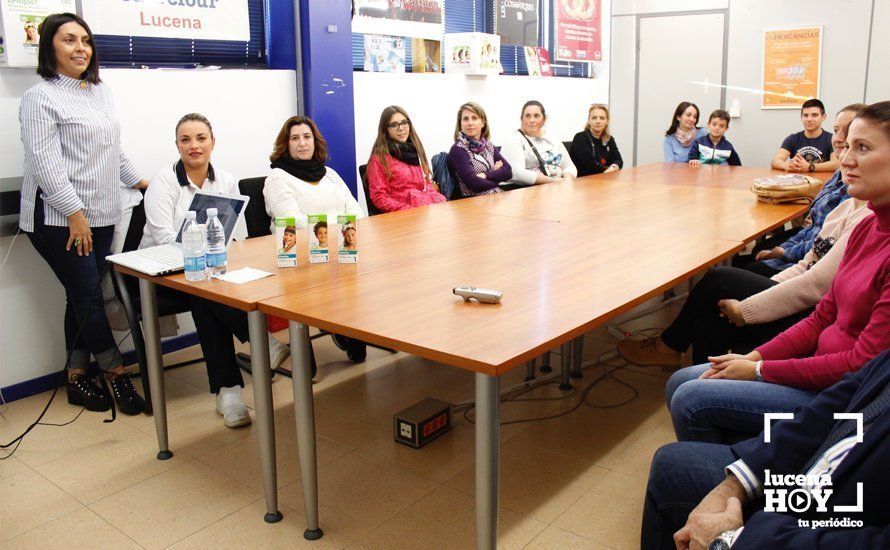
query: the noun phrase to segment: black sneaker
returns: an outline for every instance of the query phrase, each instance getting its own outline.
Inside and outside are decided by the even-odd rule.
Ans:
[[[138,393],[128,376],[124,375],[112,375],[108,376],[108,383],[112,394],[119,410],[123,413],[129,415],[137,415],[143,413],[145,406],[145,401]]]
[[[68,381],[66,389],[69,404],[83,406],[89,411],[100,412],[108,411],[111,407],[109,396],[93,381],[81,374],[74,374]]]

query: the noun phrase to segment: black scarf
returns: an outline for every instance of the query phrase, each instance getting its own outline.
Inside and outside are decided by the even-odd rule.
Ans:
[[[415,145],[410,140],[403,143],[387,138],[387,148],[390,155],[398,160],[407,164],[416,166],[420,165],[420,160]]]
[[[326,173],[326,167],[324,163],[315,159],[305,160],[294,160],[287,153],[280,158],[271,162],[271,168],[278,168],[301,180],[313,183],[318,182],[323,178]]]

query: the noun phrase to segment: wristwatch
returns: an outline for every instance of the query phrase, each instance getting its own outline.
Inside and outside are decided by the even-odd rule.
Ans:
[[[815,165],[812,161],[809,163],[809,167],[808,170],[810,173],[815,172]]]
[[[737,530],[729,530],[722,533],[712,540],[709,546],[709,550],[729,550],[737,533]]]
[[[762,371],[763,360],[762,360],[755,362],[755,372],[756,380],[759,382],[763,382]]]

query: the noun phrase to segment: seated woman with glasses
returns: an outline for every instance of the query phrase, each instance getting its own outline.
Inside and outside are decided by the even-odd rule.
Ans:
[[[439,191],[437,184],[432,180],[430,166],[423,146],[405,110],[398,106],[389,106],[382,111],[378,126],[378,132],[367,168],[367,177],[370,197],[367,198],[382,212],[390,212],[444,202],[446,198]]]
[[[572,160],[577,168],[579,177],[595,174],[608,173],[620,170],[623,166],[623,160],[614,138],[609,131],[610,114],[607,106],[600,104],[594,104],[589,109],[587,122],[583,130],[574,136],[570,150]]]
[[[455,142],[448,154],[448,166],[455,174],[462,197],[485,195],[500,192],[500,184],[513,178],[511,166],[489,140],[490,130],[484,109],[478,103],[468,102],[459,107],[454,135]]]
[[[544,107],[539,101],[532,100],[526,102],[521,111],[521,128],[510,135],[503,147],[502,154],[511,166],[513,171],[513,178],[506,185],[502,184],[502,188],[512,188],[560,181],[577,175],[577,170],[560,140],[553,140],[545,135],[544,128],[547,119]]]

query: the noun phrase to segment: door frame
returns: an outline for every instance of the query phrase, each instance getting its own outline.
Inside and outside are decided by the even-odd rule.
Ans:
[[[669,17],[696,15],[724,14],[722,65],[720,88],[720,107],[725,110],[726,105],[728,50],[729,18],[729,7],[721,9],[698,10],[674,12],[660,12],[635,15],[634,90],[634,123],[633,142],[634,146],[633,161],[633,166],[637,166],[638,150],[638,135],[640,84],[640,55],[641,33],[641,19],[646,18]]]

